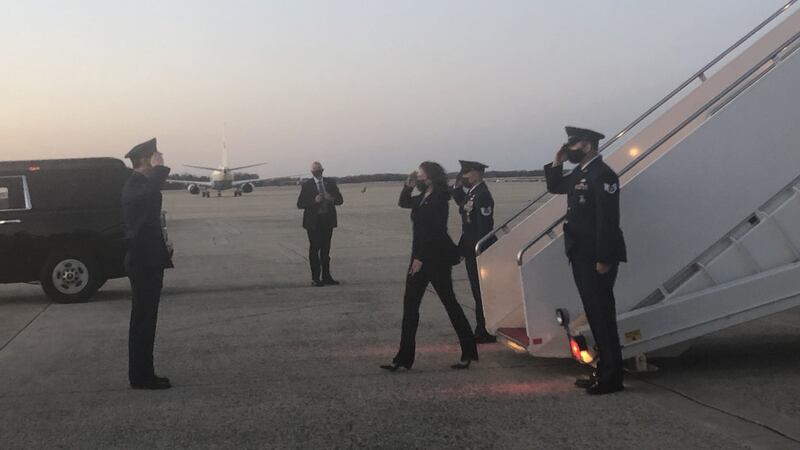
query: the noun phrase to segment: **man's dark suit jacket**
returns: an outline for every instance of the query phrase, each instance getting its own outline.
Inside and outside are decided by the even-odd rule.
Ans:
[[[313,177],[303,183],[300,194],[297,201],[297,207],[304,210],[303,219],[303,228],[308,229],[313,229],[325,227],[335,228],[338,224],[337,219],[337,215],[335,205],[343,205],[343,198],[334,180],[327,178],[323,178],[323,182],[325,187],[326,192],[333,196],[333,202],[324,200],[318,203],[314,200],[319,193],[316,181]],[[320,214],[320,208],[327,208],[326,214]],[[322,206],[326,201],[327,205]]]

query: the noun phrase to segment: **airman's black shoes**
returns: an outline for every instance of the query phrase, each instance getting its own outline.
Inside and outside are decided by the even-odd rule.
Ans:
[[[624,390],[624,387],[622,383],[616,384],[612,384],[608,385],[599,383],[595,383],[590,387],[586,390],[589,395],[602,395],[609,394],[617,392]]]
[[[172,387],[169,379],[165,377],[159,377],[155,376],[150,382],[146,383],[131,383],[131,388],[139,390],[161,390],[168,389]]]
[[[592,375],[588,378],[580,378],[575,380],[575,386],[580,388],[587,389],[593,386],[597,382],[597,378],[596,373],[592,373]]]
[[[405,368],[407,370],[411,370],[410,366],[403,365],[395,363],[393,363],[389,365],[381,365],[380,368],[391,372],[395,372],[396,371],[401,367]]]
[[[485,330],[476,332],[475,337],[475,342],[478,344],[483,344],[496,343],[497,341],[496,337],[491,335]]]

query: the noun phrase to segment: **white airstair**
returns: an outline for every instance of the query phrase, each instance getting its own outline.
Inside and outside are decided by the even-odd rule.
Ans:
[[[620,175],[622,226],[628,246],[629,263],[621,266],[615,291],[623,356],[629,358],[649,354],[678,355],[697,337],[800,305],[800,51],[800,7],[792,0],[602,146],[605,161]],[[564,252],[562,222],[566,207],[566,197],[545,194],[493,231],[477,247],[487,328],[511,346],[541,357],[575,357],[588,363],[593,359],[592,339]],[[569,324],[563,328],[556,319],[556,310]],[[492,235],[500,240],[484,249]]]

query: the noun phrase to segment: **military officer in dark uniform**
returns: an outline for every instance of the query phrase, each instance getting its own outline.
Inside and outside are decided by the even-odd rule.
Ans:
[[[478,162],[460,160],[461,170],[451,190],[451,195],[459,207],[459,211],[462,219],[462,235],[458,244],[460,252],[464,259],[472,293],[475,301],[476,324],[475,337],[477,343],[491,343],[496,342],[496,338],[488,333],[483,310],[475,248],[477,242],[494,229],[494,201],[488,187],[483,179],[487,165]]]
[[[314,161],[311,167],[312,177],[303,184],[297,202],[297,207],[304,210],[302,227],[306,229],[309,241],[309,260],[313,286],[321,287],[340,284],[331,276],[330,263],[330,252],[333,229],[338,226],[336,206],[343,204],[343,198],[334,179],[323,178],[323,167],[320,162]]]
[[[162,155],[158,152],[155,138],[136,146],[125,156],[132,161],[134,170],[124,186],[122,193],[122,203],[127,245],[125,267],[132,289],[132,308],[129,335],[129,382],[133,389],[167,389],[171,387],[169,379],[157,376],[154,371],[153,352],[157,319],[164,269],[172,267],[171,252],[167,247],[162,231],[161,216],[162,202],[161,189],[170,171],[164,164]]]
[[[564,229],[566,251],[589,324],[597,345],[599,358],[596,374],[589,380],[580,380],[575,384],[587,386],[587,392],[592,395],[612,393],[623,389],[623,371],[614,295],[613,291],[619,264],[627,260],[625,243],[620,226],[620,212],[619,207],[620,185],[616,173],[603,162],[598,150],[599,141],[605,137],[601,134],[590,130],[566,126],[568,140],[557,153],[553,162],[544,167],[548,191],[555,194],[567,194],[568,205]],[[562,167],[565,160],[577,165],[569,175],[564,175]]]

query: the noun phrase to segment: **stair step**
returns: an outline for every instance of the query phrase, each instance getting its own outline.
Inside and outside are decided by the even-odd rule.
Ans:
[[[525,328],[501,328],[497,330],[497,336],[502,342],[516,350],[521,351],[527,351],[530,344],[530,339],[527,335],[527,332]]]

